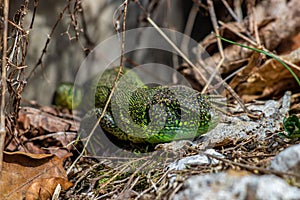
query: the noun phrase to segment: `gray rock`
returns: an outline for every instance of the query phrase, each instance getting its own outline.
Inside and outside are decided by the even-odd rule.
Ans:
[[[300,144],[296,145],[294,145],[284,150],[277,155],[271,163],[270,167],[269,168],[277,171],[286,172],[297,174],[300,174]],[[296,179],[299,180],[299,179],[300,178]]]
[[[217,174],[211,174],[200,176],[194,176],[188,179],[187,180],[184,185],[184,190],[175,195],[173,199],[176,200],[208,200],[206,199],[215,200],[240,200],[249,199],[253,200],[257,199],[262,200],[296,200],[300,199],[300,189],[293,187],[289,185],[283,180],[273,175],[265,175],[261,176],[253,175],[240,176],[236,175],[231,175],[228,173],[219,173]]]
[[[215,165],[219,163],[219,160],[211,158],[205,155],[203,155],[199,154],[201,155],[196,155],[183,158],[172,163],[168,166],[168,169],[171,170],[181,170],[185,169],[187,165]],[[217,156],[223,158],[224,158],[224,156],[213,149],[207,149],[205,152],[205,153]]]
[[[249,106],[248,109],[254,111],[263,115],[264,116],[257,120],[250,119],[246,114],[244,114],[237,116],[228,116],[220,121],[218,125],[204,136],[204,144],[201,146],[208,147],[224,145],[224,142],[229,141],[244,140],[250,137],[254,134],[258,134],[258,138],[262,140],[267,136],[267,133],[276,133],[280,128],[286,113],[289,109],[290,103],[290,92],[286,92],[282,99],[278,101],[272,100],[267,101],[254,103]],[[234,111],[232,112],[241,111],[241,108],[237,108],[231,111]]]

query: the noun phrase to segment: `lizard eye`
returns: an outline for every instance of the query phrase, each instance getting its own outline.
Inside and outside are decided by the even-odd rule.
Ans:
[[[210,128],[209,128],[210,130],[215,127],[218,123],[220,119],[220,115],[213,109],[212,108],[209,112],[210,118]]]

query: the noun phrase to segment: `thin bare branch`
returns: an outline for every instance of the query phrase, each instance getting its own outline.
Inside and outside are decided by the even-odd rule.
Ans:
[[[184,34],[190,36],[192,32],[193,26],[195,22],[196,17],[198,12],[198,6],[194,3],[190,11],[187,22],[185,27]],[[181,44],[181,48],[183,52],[187,54],[188,52],[188,44],[189,40],[188,37],[183,37],[182,43]]]
[[[233,17],[235,21],[240,22],[241,22],[240,16],[239,18],[237,15],[231,8],[226,0],[222,0],[222,2],[226,8],[229,12],[232,17]]]
[[[3,37],[2,58],[2,67],[1,86],[1,96],[0,115],[0,180],[1,178],[2,167],[3,159],[3,155],[5,140],[6,134],[5,115],[5,103],[6,83],[6,73],[7,67],[6,69],[7,61],[7,42],[8,22],[9,2],[8,0],[4,0],[4,9],[3,13],[4,17],[3,30],[3,34],[2,39]]]
[[[224,61],[225,57],[222,45],[220,38],[217,38],[218,47],[220,52],[221,59],[214,72],[211,76],[207,84],[204,88],[202,92],[203,93],[208,86],[212,80],[214,78],[223,83],[223,85],[231,95],[235,98],[242,108],[250,117],[255,118],[259,118],[259,116],[256,116],[252,114],[251,113],[247,107],[246,107],[241,99],[231,87],[225,82],[223,81],[221,77],[217,76],[216,75]],[[217,35],[219,35],[219,27],[217,23],[217,19],[215,13],[213,4],[212,0],[208,0],[208,6],[212,21],[214,29]]]
[[[61,13],[60,13],[58,18],[53,27],[50,34],[48,36],[44,47],[42,51],[42,53],[38,61],[33,68],[26,79],[26,81],[28,81],[34,73],[37,68],[41,65],[42,65],[43,61],[43,59],[46,53],[52,37],[59,23],[62,19],[64,15],[68,8],[69,4],[69,2],[63,9]]]
[[[30,25],[30,29],[34,28],[33,27],[34,21],[36,14],[37,8],[39,1],[38,0],[34,0],[34,8],[32,18]]]
[[[82,151],[80,154],[72,164],[67,171],[67,174],[69,174],[74,166],[83,155],[87,146],[93,135],[96,129],[100,122],[103,118],[105,114],[110,102],[115,90],[116,86],[117,86],[117,82],[120,78],[123,70],[123,63],[125,47],[125,39],[126,21],[126,16],[128,4],[128,0],[124,0],[124,3],[122,4],[124,7],[123,22],[122,41],[122,45],[120,63],[120,67],[118,73],[111,90],[110,94],[106,103],[100,116],[97,121],[94,125],[89,135],[86,140],[86,142]]]

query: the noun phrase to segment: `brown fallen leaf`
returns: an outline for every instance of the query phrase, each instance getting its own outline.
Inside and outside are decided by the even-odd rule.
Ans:
[[[74,146],[69,144],[73,144],[76,139],[77,135],[77,131],[79,127],[79,119],[75,117],[69,113],[64,113],[57,109],[53,107],[46,106],[42,106],[37,108],[29,107],[24,107],[20,109],[17,120],[18,124],[18,133],[12,136],[12,138],[6,148],[6,150],[13,152],[16,151],[22,151],[31,153],[36,154],[54,154],[59,157],[63,157],[70,152],[74,151]]]
[[[283,41],[277,49],[277,53],[281,55],[283,55],[288,54],[297,49],[300,47],[300,33],[299,33],[294,36]]]
[[[47,112],[43,112],[42,110],[30,107],[23,107],[19,112],[19,114],[18,121],[21,127],[22,128],[26,130],[31,129],[33,129],[38,130],[39,134],[43,133],[44,132],[55,132],[68,131],[72,131],[76,132],[78,129],[74,120],[65,119],[54,115]]]
[[[300,23],[300,17],[299,13],[300,1],[298,0],[283,1],[273,0],[267,0],[263,1],[260,1],[255,8],[255,18],[258,25],[258,29],[261,42],[265,48],[272,52],[289,39],[299,33]],[[232,66],[232,62],[236,62],[247,58],[251,55],[252,51],[235,45],[224,46],[225,60],[221,69],[221,74],[229,74],[236,70],[237,66]],[[244,41],[238,38],[233,32],[239,33],[245,35],[245,31],[247,28],[248,20],[252,18],[250,14],[242,23],[230,22],[225,24],[220,27],[220,34],[227,39],[246,45],[250,45]],[[205,38],[200,43],[212,57],[204,61],[208,64],[213,66],[216,64],[209,61],[218,61],[221,59],[221,55],[218,51],[217,40],[214,34],[210,34]]]
[[[49,199],[51,198],[54,191],[57,185],[59,184],[61,185],[63,190],[66,190],[72,186],[72,183],[68,182],[66,179],[60,178],[43,178],[41,179],[40,179],[31,184],[26,193],[26,200],[32,200]]]
[[[254,67],[251,65],[249,65],[242,71],[230,82],[230,86],[234,89],[245,102],[248,102],[257,99],[273,97],[277,97],[284,93],[285,91],[290,90],[295,90],[299,87],[297,83],[290,72],[280,63],[274,59],[269,59],[262,65],[258,67]],[[281,57],[291,63],[295,64],[299,64],[300,58],[299,56],[300,48],[289,54]],[[293,69],[297,76],[300,77],[300,71]]]
[[[53,155],[49,154],[32,154],[21,152],[16,152],[12,153],[4,152],[3,166],[1,179],[0,184],[0,200],[21,199],[40,199],[42,200],[51,198],[57,184],[60,184],[65,191],[72,186],[72,183],[68,181],[66,172],[63,167],[62,163],[69,155],[63,158],[59,158]]]

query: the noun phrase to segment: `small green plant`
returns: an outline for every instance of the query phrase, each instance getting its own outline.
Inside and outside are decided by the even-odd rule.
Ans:
[[[300,138],[300,119],[295,115],[291,115],[290,117],[284,118],[283,123],[284,131],[288,134],[280,133],[278,134],[287,138]],[[226,39],[220,36],[216,35],[216,37],[220,38],[222,40],[231,44],[240,46],[257,52],[262,53],[274,59],[284,66],[292,75],[297,82],[300,87],[300,82],[299,78],[294,72],[284,61],[274,54],[271,53],[264,50],[259,49],[245,45]]]
[[[288,117],[287,117],[284,118],[283,122],[283,126],[285,133],[279,133],[279,135],[284,137],[292,139],[296,138],[300,138],[300,120],[296,115],[292,115]]]

